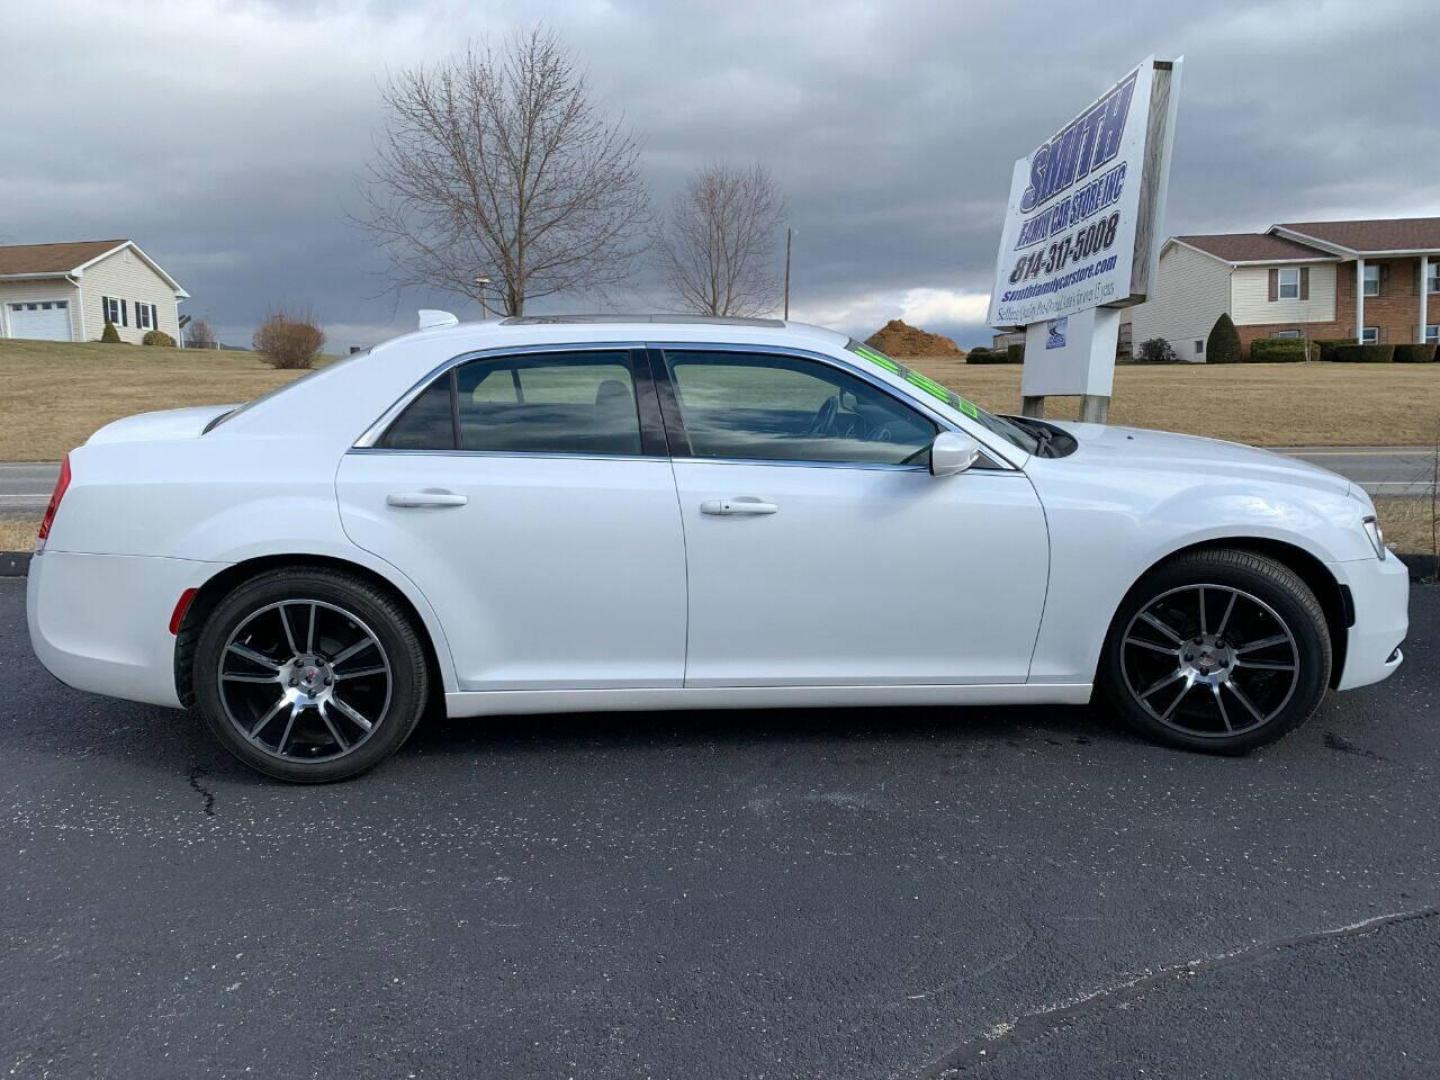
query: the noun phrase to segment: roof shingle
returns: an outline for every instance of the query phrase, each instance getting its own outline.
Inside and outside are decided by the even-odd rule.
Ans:
[[[1274,227],[1295,232],[1362,253],[1393,251],[1440,250],[1440,217],[1423,218],[1375,219],[1281,224]]]
[[[23,274],[66,273],[127,242],[123,239],[96,241],[28,245],[0,246],[0,277]]]
[[[1315,248],[1280,237],[1263,233],[1237,233],[1179,236],[1173,238],[1229,262],[1252,262],[1335,258],[1335,256]]]

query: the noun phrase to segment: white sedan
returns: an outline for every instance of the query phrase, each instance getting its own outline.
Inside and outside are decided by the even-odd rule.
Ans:
[[[1148,736],[1183,748],[1235,753],[1272,741],[1313,714],[1327,691],[1373,684],[1397,669],[1407,628],[1407,571],[1384,547],[1370,497],[1341,477],[1258,449],[1153,431],[995,416],[875,350],[823,329],[772,320],[528,317],[421,330],[339,362],[249,404],[150,413],[110,424],[69,455],[42,526],[28,585],[29,630],[37,656],[56,677],[79,689],[171,707],[195,707],[225,747],[254,768],[290,781],[329,781],[360,773],[396,751],[430,706],[453,717],[586,710],[1086,703],[1097,690],[1115,712]]]

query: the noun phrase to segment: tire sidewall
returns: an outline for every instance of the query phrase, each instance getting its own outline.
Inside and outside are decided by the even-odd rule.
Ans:
[[[393,601],[358,578],[333,572],[299,569],[269,572],[235,589],[211,611],[200,633],[194,653],[192,678],[198,708],[208,727],[224,747],[244,763],[268,775],[293,782],[322,783],[345,779],[369,770],[400,748],[415,728],[428,697],[428,672],[413,629]],[[280,601],[320,600],[355,613],[378,638],[390,663],[392,683],[390,701],[373,734],[356,750],[340,758],[319,762],[286,762],[260,751],[247,741],[229,720],[220,697],[218,673],[222,652],[233,630],[259,609]]]
[[[1132,588],[1119,608],[1108,633],[1102,658],[1100,680],[1105,698],[1131,726],[1156,741],[1183,748],[1221,754],[1242,754],[1279,738],[1309,718],[1325,696],[1330,676],[1332,646],[1322,610],[1304,581],[1283,565],[1248,553],[1222,551],[1189,556],[1153,570]],[[1212,584],[1243,590],[1268,604],[1295,637],[1300,667],[1299,678],[1290,697],[1278,714],[1260,727],[1229,737],[1191,736],[1159,722],[1137,700],[1127,684],[1122,667],[1121,640],[1135,615],[1164,593],[1174,589]]]

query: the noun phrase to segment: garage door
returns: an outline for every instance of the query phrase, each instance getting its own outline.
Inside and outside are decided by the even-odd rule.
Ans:
[[[71,341],[70,315],[67,300],[10,303],[8,307],[9,335],[14,338],[42,340]]]

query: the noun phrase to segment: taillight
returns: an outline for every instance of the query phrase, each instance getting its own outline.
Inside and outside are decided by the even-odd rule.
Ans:
[[[51,530],[58,509],[71,481],[71,470],[68,453],[62,462],[59,474],[37,533],[36,552],[43,550]]]

